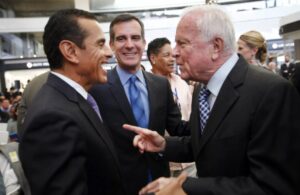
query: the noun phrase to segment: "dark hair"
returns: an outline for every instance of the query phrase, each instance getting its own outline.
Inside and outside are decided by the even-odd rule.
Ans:
[[[51,16],[45,27],[43,37],[44,50],[48,60],[51,70],[62,67],[63,57],[59,49],[59,43],[63,40],[69,40],[75,43],[78,47],[83,48],[83,41],[87,35],[87,32],[83,29],[82,29],[78,23],[78,19],[81,18],[89,19],[93,20],[97,20],[95,16],[87,11],[75,9],[65,9],[57,12]]]
[[[157,55],[160,51],[161,48],[166,44],[171,44],[171,43],[167,38],[163,37],[164,38],[157,38],[151,41],[148,45],[147,52],[147,56],[150,62],[151,62],[150,57],[151,54],[153,54]]]
[[[113,28],[115,25],[120,23],[127,22],[134,20],[138,22],[139,23],[141,27],[141,31],[142,39],[145,40],[145,36],[144,25],[142,21],[138,18],[135,16],[131,14],[125,13],[126,14],[121,14],[114,18],[110,24],[109,32],[110,34],[110,41],[113,41],[115,37],[115,32],[114,34]]]

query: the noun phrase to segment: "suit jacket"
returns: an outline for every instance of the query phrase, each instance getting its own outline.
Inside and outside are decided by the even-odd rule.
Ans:
[[[167,142],[165,157],[171,160],[188,160],[195,159],[198,178],[189,178],[183,185],[184,190],[191,195],[236,195],[265,195],[270,194],[275,195],[295,195],[300,194],[300,161],[299,157],[300,151],[300,98],[295,89],[285,80],[261,68],[249,65],[241,57],[224,82],[213,107],[202,136],[200,135],[198,102],[199,86],[195,91],[193,99],[191,119],[191,137],[179,138],[170,138]]]
[[[153,179],[163,176],[169,176],[170,173],[168,163],[160,154],[154,153],[141,154],[132,144],[133,140],[135,134],[122,128],[122,125],[126,123],[128,124],[137,125],[129,102],[116,70],[114,69],[108,73],[108,82],[105,84],[101,84],[94,86],[90,92],[95,98],[100,108],[101,114],[103,118],[110,130],[117,149],[122,169],[124,181],[125,182],[128,194],[133,195],[137,194],[140,189],[147,184],[148,178],[148,170],[150,169]],[[179,110],[174,101],[168,80],[165,78],[151,74],[152,73],[143,72],[147,87],[148,92],[150,116],[149,117],[149,128],[156,130],[159,134],[164,135],[165,129],[169,130],[170,135],[181,135],[185,133],[189,134],[189,132],[185,132],[185,129],[180,126],[181,115]],[[177,129],[181,129],[181,132],[177,132]]]
[[[19,147],[21,161],[32,191],[32,195],[121,195],[125,194],[121,179],[120,168],[115,149],[107,130],[100,120],[97,114],[84,98],[75,90],[57,76],[50,74],[48,80],[35,97],[28,111],[24,124],[24,134]]]
[[[18,133],[18,137],[21,139],[23,131],[22,126],[24,122],[24,119],[26,115],[27,110],[31,104],[33,99],[42,86],[47,80],[49,73],[49,71],[46,72],[34,78],[26,87],[23,93],[22,98],[19,105],[18,110],[17,125]]]
[[[293,74],[295,70],[295,65],[294,63],[290,63],[289,66],[290,67],[287,67],[287,63],[286,65],[285,63],[281,65],[280,72],[281,76],[282,76],[287,79],[291,79],[290,78]]]
[[[294,73],[291,78],[291,80],[294,86],[295,86],[299,93],[300,95],[300,62],[299,62],[295,64],[295,69]]]

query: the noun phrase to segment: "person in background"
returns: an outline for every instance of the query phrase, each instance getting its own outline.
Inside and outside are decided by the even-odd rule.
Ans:
[[[122,124],[127,123],[149,128],[154,129],[160,134],[164,136],[166,128],[170,135],[182,135],[191,133],[181,128],[181,132],[177,131],[185,122],[181,123],[181,116],[180,111],[174,101],[170,85],[167,79],[141,70],[141,61],[146,42],[145,39],[144,25],[136,16],[129,14],[121,14],[114,18],[110,25],[110,45],[118,62],[117,66],[108,73],[108,83],[96,85],[89,91],[95,98],[102,111],[103,120],[109,127],[112,138],[115,143],[122,168],[123,177],[128,195],[134,195],[138,193],[139,189],[154,179],[163,176],[169,176],[170,172],[168,161],[159,153],[150,153],[140,154],[138,150],[132,146],[132,141],[134,134],[123,129]]]
[[[39,75],[29,82],[25,88],[21,99],[19,105],[17,113],[18,117],[17,116],[17,120],[18,138],[21,139],[23,133],[22,129],[23,130],[22,126],[24,122],[24,119],[26,115],[27,111],[31,104],[33,99],[37,93],[47,80],[49,73],[49,71],[48,71],[44,73],[40,75]]]
[[[7,123],[10,118],[9,114],[7,112],[3,112],[0,108],[0,122],[3,123]]]
[[[285,63],[283,63],[280,67],[280,75],[286,79],[289,80],[295,71],[295,65],[292,61],[291,63],[291,58],[290,54],[286,53],[284,57],[285,57]]]
[[[295,69],[293,75],[292,74],[290,81],[291,79],[291,81],[298,91],[300,95],[300,64],[299,60],[296,64],[295,62],[295,67],[294,65]]]
[[[19,144],[16,142],[10,142],[4,145],[0,145],[0,173],[3,177],[4,185],[4,192],[5,190],[7,195],[31,195],[31,193],[29,185],[26,177],[25,177],[23,169],[21,163],[19,159],[18,150]]]
[[[112,51],[106,44],[105,34],[95,16],[87,11],[75,9],[59,10],[51,16],[46,24],[43,36],[44,49],[48,60],[51,71],[46,82],[35,96],[27,112],[23,126],[23,133],[19,148],[19,155],[33,195],[114,195],[126,195],[122,181],[120,166],[113,142],[110,137],[109,132],[102,122],[100,111],[94,99],[87,91],[96,83],[103,83],[107,81],[107,74],[101,65],[105,64],[112,55]]]
[[[10,112],[10,118],[7,123],[7,131],[9,132],[10,140],[11,141],[18,141],[18,133],[17,120],[18,116],[17,111],[18,113],[19,102],[15,102],[11,107]]]
[[[279,71],[277,67],[276,57],[274,56],[269,56],[268,59],[268,63],[267,65],[269,70],[273,72],[275,74],[279,74]]]
[[[239,36],[238,44],[238,53],[242,55],[246,60],[249,64],[256,65],[268,69],[268,68],[265,63],[266,63],[267,55],[267,44],[265,39],[260,32],[256,31],[249,31]]]
[[[173,73],[174,69],[175,57],[174,59],[172,50],[171,46],[171,42],[167,38],[163,37],[164,38],[157,38],[153,40],[148,44],[147,53],[148,58],[152,66],[151,70],[153,74],[159,75],[167,78],[170,83],[173,96],[174,100],[181,112],[182,120],[189,121],[191,111],[192,91],[190,87],[187,82],[182,79],[177,75]],[[188,172],[190,176],[195,176],[195,170],[194,163],[171,163],[170,166],[172,175],[177,176],[183,170]]]
[[[170,83],[173,96],[175,102],[178,106],[181,112],[182,120],[188,121],[190,116],[191,108],[192,91],[190,89],[189,85],[182,79],[177,75],[173,73],[174,69],[175,58],[173,56],[171,45],[170,41],[166,38],[157,38],[148,43],[147,54],[148,58],[152,66],[152,73],[158,75],[162,76],[167,78]]]
[[[203,5],[186,10],[180,20],[176,30],[176,45],[173,51],[183,79],[190,79],[201,83],[194,91],[191,118],[190,116],[191,136],[187,137],[163,137],[154,131],[125,124],[123,127],[136,133],[133,143],[141,152],[161,152],[166,159],[173,161],[180,161],[195,160],[197,169],[197,178],[188,177],[183,183],[182,187],[185,193],[191,195],[258,195],[283,194],[296,195],[300,194],[300,130],[300,96],[290,82],[262,68],[248,64],[244,59],[236,53],[234,27],[227,14],[219,7],[215,5]],[[142,189],[140,194],[160,191],[171,182],[173,178],[160,178]]]
[[[267,68],[275,74],[278,74],[277,70],[277,66],[276,62],[272,61],[270,61],[267,66],[269,67]]]
[[[9,100],[7,99],[3,99],[1,103],[1,105],[0,109],[4,112],[9,113],[10,111],[11,105]]]

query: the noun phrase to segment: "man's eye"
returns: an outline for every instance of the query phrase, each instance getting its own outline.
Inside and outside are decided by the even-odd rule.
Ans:
[[[118,37],[117,36],[116,41],[124,41],[126,39],[123,37]]]
[[[178,45],[182,47],[186,45],[186,43],[184,42],[179,42]]]
[[[141,36],[133,36],[132,39],[135,40],[140,40],[141,38]]]

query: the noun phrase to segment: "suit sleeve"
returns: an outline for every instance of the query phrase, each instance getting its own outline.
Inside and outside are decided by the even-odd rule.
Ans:
[[[30,185],[32,193],[32,195],[80,195],[87,194],[85,167],[84,149],[83,137],[80,133],[80,121],[76,120],[73,116],[57,110],[44,110],[43,112],[39,112],[40,116],[34,120],[33,122],[29,116],[29,121],[25,123],[25,130],[23,138],[20,144],[20,158]]]
[[[178,162],[192,162],[194,161],[193,152],[192,154],[193,149],[192,149],[190,136],[184,136],[182,137],[167,137],[166,140],[167,146],[165,151],[164,152],[165,158],[169,160],[167,161]]]
[[[253,194],[257,195],[282,194],[296,195],[300,194],[300,189],[299,185],[300,177],[300,146],[299,142],[300,138],[300,98],[295,89],[286,82],[276,82],[267,89],[262,96],[260,103],[257,106],[256,111],[252,119],[250,130],[250,134],[245,158],[249,168],[248,174],[244,174],[240,176],[226,177],[221,176],[193,178],[189,178],[184,182],[183,187],[184,191],[191,195],[221,195],[236,194],[240,195]],[[166,153],[171,153],[172,149],[174,158],[174,150],[182,156],[184,152],[188,154],[187,145],[181,140],[181,146],[186,146],[180,150],[179,144],[171,143],[167,142],[167,146]]]

